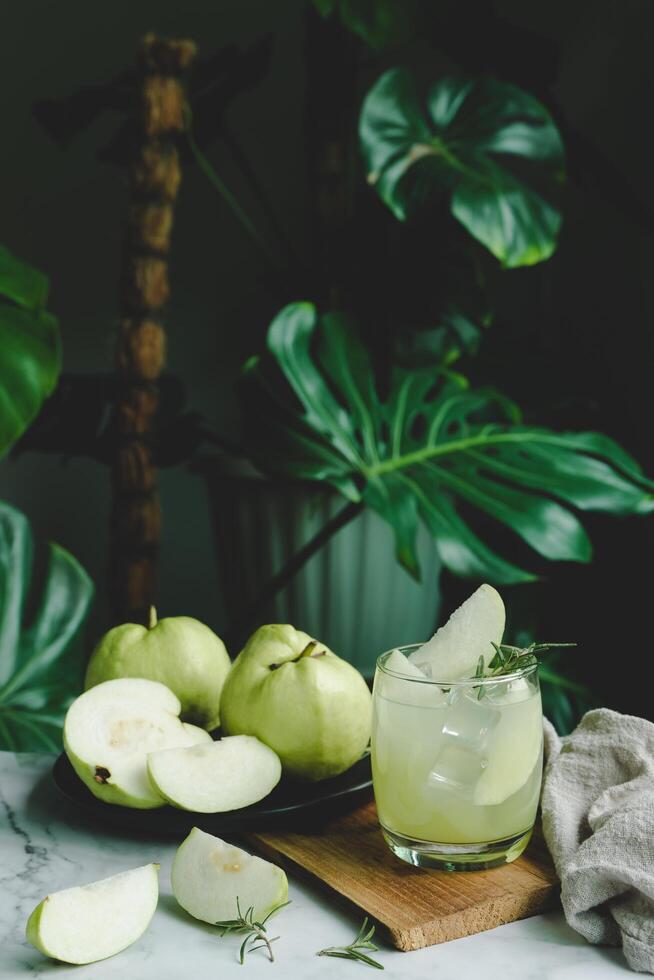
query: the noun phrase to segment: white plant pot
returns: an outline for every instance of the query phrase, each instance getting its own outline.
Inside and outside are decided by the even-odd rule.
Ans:
[[[376,657],[393,646],[428,639],[438,618],[440,561],[431,537],[422,527],[417,541],[423,581],[416,583],[395,559],[392,529],[375,513],[367,508],[334,534],[263,611],[252,628],[267,622],[288,622],[325,642],[331,649],[369,675],[373,674]],[[266,479],[246,464],[226,463],[222,457],[208,457],[196,466],[207,482],[212,513],[217,559],[228,623],[236,621],[260,593],[267,581],[347,503],[336,491],[308,482],[286,482]]]

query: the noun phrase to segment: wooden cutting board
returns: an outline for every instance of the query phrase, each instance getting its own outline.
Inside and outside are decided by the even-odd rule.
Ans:
[[[539,913],[558,904],[558,882],[540,831],[536,831],[525,853],[512,864],[486,871],[456,873],[424,870],[411,866],[392,855],[381,835],[373,802],[310,832],[253,832],[247,835],[253,848],[291,871],[307,874],[375,920],[399,950],[412,950],[466,936]]]

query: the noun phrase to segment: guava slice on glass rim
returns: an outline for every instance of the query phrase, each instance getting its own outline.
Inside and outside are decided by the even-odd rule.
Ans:
[[[418,666],[411,661],[400,649],[394,649],[386,659],[384,665],[385,670],[378,672],[375,682],[375,689],[378,695],[390,701],[405,705],[413,705],[417,707],[439,707],[445,704],[446,696],[438,686],[428,683],[428,675]]]
[[[260,922],[276,908],[286,902],[288,897],[288,883],[284,871],[276,865],[194,827],[176,852],[171,871],[172,890],[178,903],[193,917],[212,924],[237,918],[239,908],[243,915],[252,907],[254,920]]]
[[[501,644],[505,625],[505,608],[501,596],[491,585],[483,584],[463,603],[452,614],[449,619],[435,634],[432,638],[412,653],[409,658],[410,662],[435,680],[445,682],[474,677],[480,656],[484,656],[484,663],[487,668],[495,653],[493,643]]]
[[[27,940],[47,956],[70,964],[86,964],[107,958],[127,948],[145,932],[154,914],[158,899],[158,864],[148,864],[87,885],[70,888],[50,894],[37,906],[29,917],[26,929]]]
[[[387,669],[409,678],[427,680],[426,675],[423,670],[398,649],[394,649],[386,659],[384,665]]]
[[[160,750],[150,753],[147,758],[148,774],[154,786],[163,797],[174,806],[191,811],[209,813],[229,811],[253,804],[270,793],[281,777],[281,762],[276,753],[254,736],[238,735],[185,748],[173,748]]]
[[[157,749],[189,746],[198,741],[197,731],[190,731],[179,719],[180,701],[166,686],[158,682],[139,678],[123,678],[104,682],[86,691],[75,700],[68,710],[64,725],[64,749],[76,773],[95,796],[106,802],[136,808],[152,808],[165,805],[165,801],[152,785],[147,774],[147,754]]]

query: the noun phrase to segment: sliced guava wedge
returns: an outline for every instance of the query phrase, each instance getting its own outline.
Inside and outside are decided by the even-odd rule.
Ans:
[[[183,722],[183,727],[188,736],[192,739],[192,744],[204,744],[211,743],[213,740],[211,734],[206,730],[190,723]]]
[[[148,927],[156,908],[158,899],[158,864],[149,864],[82,886],[74,887],[49,894],[34,910],[27,921],[26,936],[28,941],[47,956],[70,964],[86,964],[107,958],[123,950],[138,940]]]
[[[474,676],[481,655],[487,667],[495,653],[492,643],[501,644],[505,623],[505,609],[501,596],[491,585],[483,584],[460,606],[453,612],[446,624],[439,628],[433,637],[410,655],[410,661],[416,666],[426,670],[434,680],[445,682]]]
[[[261,921],[273,910],[288,900],[288,883],[284,871],[275,865],[194,827],[176,852],[171,871],[172,890],[178,903],[193,917],[212,924],[237,917],[237,899],[242,914],[252,907],[254,921]]]
[[[164,805],[165,801],[153,787],[148,777],[146,763],[147,754],[157,749],[190,746],[198,739],[197,733],[190,731],[178,718],[181,707],[178,699],[163,683],[139,678],[122,678],[104,682],[86,691],[75,700],[68,710],[64,725],[64,749],[76,773],[94,795],[105,802],[137,808],[152,808]]]
[[[394,649],[386,660],[384,666],[388,669],[409,678],[422,679],[426,679],[425,673],[403,653],[398,649]]]
[[[149,776],[156,790],[169,802],[179,808],[204,813],[224,812],[247,806],[267,796],[281,778],[281,762],[276,753],[254,736],[238,735],[185,748],[174,748],[156,751],[148,755],[147,763]]]
[[[397,648],[387,657],[384,666],[387,670],[378,672],[375,682],[376,696],[400,704],[421,707],[434,707],[445,704],[446,696],[437,685],[429,683],[426,673]]]
[[[492,733],[486,751],[488,762],[474,789],[473,804],[480,806],[491,806],[500,804],[514,794],[527,782],[540,758],[543,739],[541,698],[539,694],[535,694],[525,700],[513,703],[507,702],[501,712],[499,721]]]

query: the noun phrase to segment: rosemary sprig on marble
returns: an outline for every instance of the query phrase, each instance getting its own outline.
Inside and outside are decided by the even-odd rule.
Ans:
[[[317,952],[317,956],[328,956],[358,961],[375,968],[383,970],[384,966],[362,951],[364,950],[377,951],[378,947],[371,941],[375,931],[375,925],[368,927],[368,918],[365,917],[356,937],[350,945],[341,947],[329,947]]]
[[[215,924],[221,931],[221,936],[232,934],[247,933],[240,948],[239,957],[240,965],[244,964],[246,954],[264,948],[268,955],[270,962],[275,961],[271,944],[280,938],[267,936],[266,924],[270,917],[291,902],[285,902],[273,908],[261,922],[254,920],[254,907],[252,906],[243,914],[240,907],[239,897],[236,898],[237,918],[230,920],[219,921]]]

